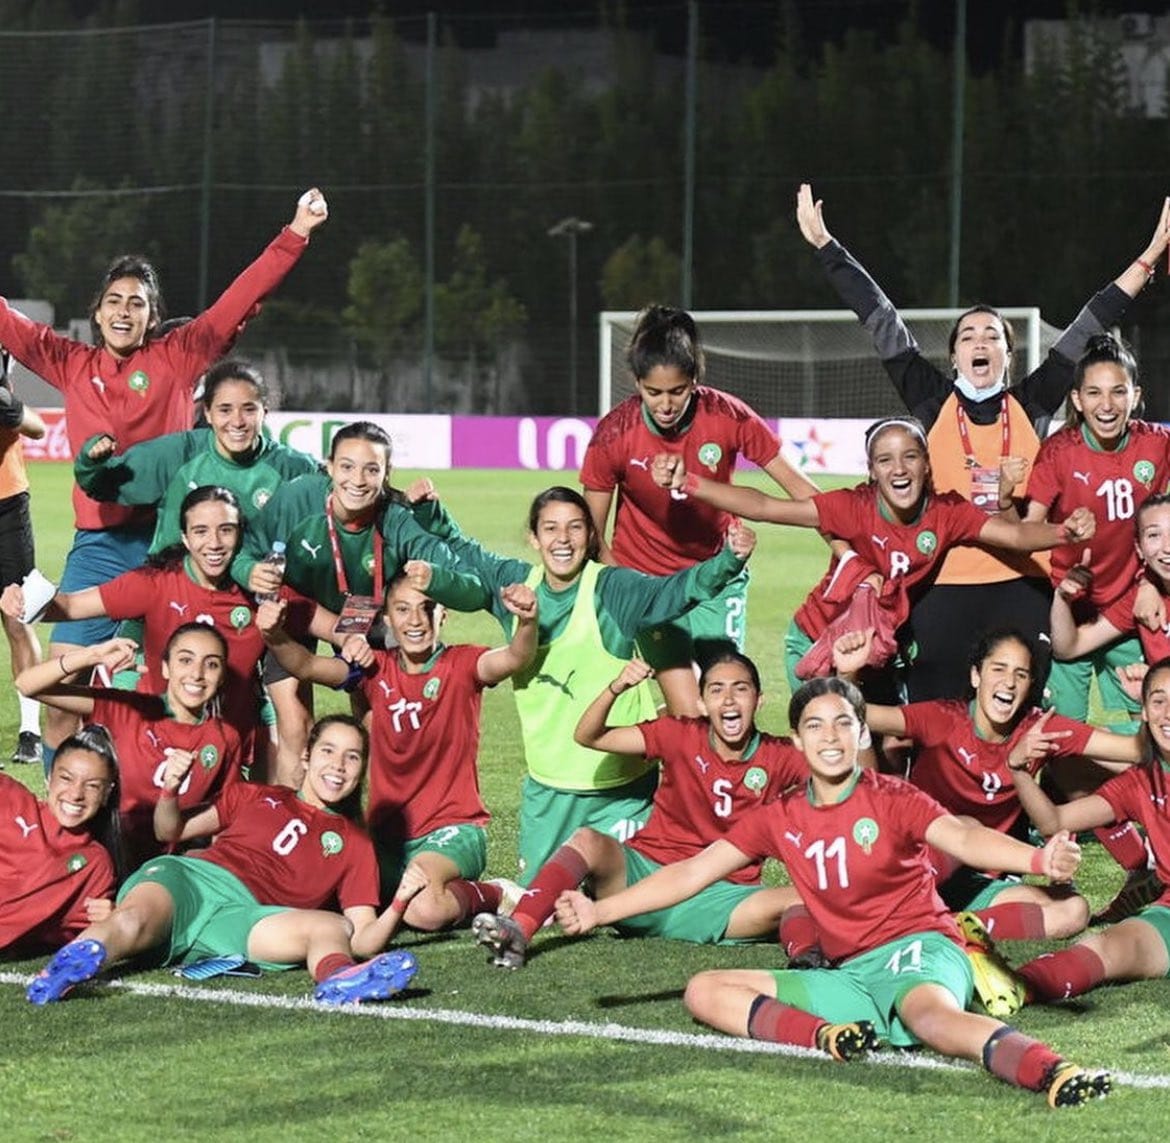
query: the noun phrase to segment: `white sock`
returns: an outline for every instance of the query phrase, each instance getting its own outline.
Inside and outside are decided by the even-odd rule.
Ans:
[[[40,703],[34,699],[21,695],[19,697],[20,721],[20,733],[28,732],[40,737]]]

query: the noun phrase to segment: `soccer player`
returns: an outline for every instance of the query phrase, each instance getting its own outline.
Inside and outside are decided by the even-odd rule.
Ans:
[[[1091,337],[1117,325],[1129,304],[1148,283],[1170,240],[1170,198],[1165,199],[1154,233],[1141,254],[1088,302],[1057,340],[1040,366],[1016,385],[1011,382],[1013,334],[1010,324],[992,307],[977,304],[958,318],[949,337],[950,370],[945,372],[925,357],[892,303],[869,274],[826,229],[821,200],[814,200],[810,185],[800,185],[795,212],[802,235],[813,247],[830,284],[868,330],[882,364],[909,411],[927,426],[936,486],[942,492],[955,491],[991,514],[1000,508],[998,470],[1013,461],[1032,462],[1051,419],[1057,414],[1073,381],[1073,367]],[[1022,629],[1039,648],[1047,628],[1051,594],[1044,561],[965,545],[949,552],[934,582],[914,602],[912,618],[919,652],[909,676],[910,699],[956,698],[964,693],[968,671],[965,654],[989,616]],[[1037,675],[1047,675],[1047,662],[1040,662]]]
[[[0,950],[11,953],[56,946],[77,936],[88,924],[109,914],[120,866],[121,852],[117,805],[118,762],[107,733],[101,726],[85,726],[58,749],[48,780],[45,798],[40,800],[23,784],[0,774]]]
[[[654,455],[665,452],[682,457],[687,468],[728,483],[741,455],[763,469],[793,499],[807,498],[820,490],[784,459],[776,435],[751,408],[737,398],[706,385],[704,357],[696,325],[688,312],[655,304],[640,313],[626,355],[638,391],[600,419],[580,469],[585,498],[598,534],[604,538],[615,492],[617,496],[611,545],[602,544],[601,560],[655,575],[671,574],[713,556],[721,549],[730,518],[727,513],[656,485],[649,467]],[[700,712],[693,665],[722,642],[743,650],[749,570],[745,567],[741,579],[732,583],[716,598],[698,605],[677,620],[646,631],[639,637],[639,649],[651,666],[671,713],[694,717]]]
[[[189,489],[216,485],[231,490],[240,502],[243,523],[253,520],[281,484],[302,475],[321,471],[317,459],[273,440],[262,431],[268,407],[268,389],[259,370],[241,359],[226,359],[215,364],[205,375],[202,404],[208,427],[169,434],[141,442],[115,454],[120,442],[105,432],[86,441],[73,464],[78,485],[93,499],[125,505],[158,507],[157,523],[150,550],[155,553],[181,541],[180,506]]]
[[[865,707],[859,692],[847,681],[833,677],[812,679],[793,695],[788,712],[794,740],[804,755],[811,775],[805,784],[742,816],[727,834],[690,859],[663,868],[618,895],[595,902],[573,890],[558,899],[557,918],[569,934],[586,933],[599,924],[669,906],[767,856],[781,860],[818,929],[825,952],[838,967],[800,970],[717,970],[701,973],[688,983],[684,1000],[693,1017],[728,1034],[822,1049],[838,1059],[854,1058],[883,1039],[897,1046],[927,1045],[942,1054],[980,1061],[994,1075],[1010,1084],[1045,1093],[1051,1106],[1082,1103],[1109,1090],[1109,1074],[1086,1072],[1044,1045],[996,1019],[967,1010],[973,991],[972,973],[954,920],[937,894],[925,847],[939,848],[969,866],[1041,873],[1053,880],[1068,880],[1079,865],[1080,851],[1066,832],[1057,833],[1042,850],[948,813],[928,795],[900,779],[858,768],[858,752]]]
[[[35,567],[35,547],[29,508],[29,488],[21,438],[40,439],[45,435],[46,427],[40,415],[18,398],[12,390],[9,379],[10,355],[0,345],[0,587],[19,582]],[[25,764],[41,763],[42,757],[39,704],[21,695],[18,700],[20,720],[16,746],[11,756],[12,763]],[[33,627],[16,616],[4,615],[0,617],[9,647],[12,676],[41,659],[41,648]]]
[[[175,629],[166,643],[162,660],[166,691],[157,695],[73,684],[66,681],[76,672],[102,667],[111,672],[133,663],[137,645],[119,637],[27,668],[15,680],[18,690],[84,719],[106,726],[121,760],[119,805],[128,864],[131,868],[162,850],[151,822],[170,757],[178,755],[197,759],[178,791],[178,806],[184,813],[195,812],[229,785],[241,780],[241,746],[236,730],[208,710],[221,689],[226,669],[227,648],[223,633],[201,622],[188,622]]]
[[[334,1004],[385,998],[405,988],[418,969],[410,952],[381,953],[396,929],[401,916],[392,908],[379,915],[377,871],[372,845],[360,826],[360,784],[368,751],[366,733],[345,715],[323,718],[312,730],[299,790],[241,783],[223,791],[213,805],[183,822],[176,806],[179,792],[195,764],[194,756],[171,755],[163,769],[162,792],[153,816],[158,836],[173,841],[212,837],[211,846],[185,855],[154,858],[125,881],[111,916],[88,927],[77,940],[59,950],[28,988],[28,999],[39,1006],[60,999],[75,985],[95,977],[106,963],[159,949],[163,963],[189,963],[211,957],[236,956],[273,971],[305,963],[318,983],[314,995],[319,1002]],[[399,891],[408,898],[424,882],[413,875]],[[374,958],[359,966],[354,956]],[[335,903],[342,913],[325,910]]]
[[[438,640],[443,610],[410,582],[417,565],[410,563],[389,582],[382,617],[394,645],[387,651],[371,650],[362,636],[355,636],[342,647],[342,657],[318,657],[287,635],[278,622],[284,605],[263,603],[257,620],[280,665],[300,680],[358,691],[370,713],[371,753],[367,819],[382,871],[383,898],[387,897],[405,865],[414,865],[426,876],[428,886],[411,900],[404,913],[406,924],[429,932],[457,925],[478,911],[499,909],[510,882],[480,880],[487,860],[486,825],[490,816],[480,796],[477,767],[482,693],[526,666],[537,652],[536,594],[522,583],[503,587],[500,605],[516,619],[510,643],[498,648],[464,644],[448,646]]]
[[[155,333],[164,316],[157,274],[149,262],[139,256],[123,256],[114,261],[103,277],[90,312],[95,345],[71,341],[15,312],[0,298],[0,341],[18,361],[63,392],[71,448],[75,457],[94,434],[111,434],[125,447],[168,433],[190,428],[193,416],[192,394],[200,375],[229,349],[262,300],[277,287],[305,251],[311,232],[328,218],[324,197],[315,187],[302,196],[291,222],[204,313],[161,337]],[[68,593],[99,584],[143,564],[154,528],[153,512],[93,501],[75,486],[73,500],[77,531],[60,583]],[[52,659],[113,636],[116,624],[106,618],[64,622],[53,630],[49,653]],[[76,726],[76,721],[64,710],[46,712],[44,743],[49,751]]]
[[[1020,764],[1037,771],[1047,759],[1087,757],[1124,765],[1141,761],[1142,745],[1138,736],[1111,733],[1033,706],[1036,689],[1035,657],[1027,637],[1014,629],[997,629],[983,634],[971,655],[970,679],[972,700],[940,699],[900,706],[866,705],[866,723],[874,733],[909,738],[917,748],[909,779],[954,814],[969,816],[991,829],[1020,837],[1027,826],[1012,777]],[[973,912],[995,939],[1032,940],[1069,937],[1083,930],[1090,916],[1087,900],[1067,887],[1033,886],[989,871],[956,866],[941,853],[932,855],[939,873],[939,892],[950,910]],[[833,659],[839,676],[851,679],[867,658],[868,632],[838,640]]]
[[[1054,806],[1025,767],[1015,775],[1021,802],[1042,834],[1098,828],[1113,823],[1135,821],[1143,824],[1156,861],[1156,872],[1163,886],[1170,885],[1170,830],[1166,817],[1168,759],[1170,755],[1170,658],[1155,662],[1142,681],[1141,715],[1153,746],[1153,756],[1149,761],[1110,778],[1092,794]],[[1066,999],[1082,994],[1106,982],[1165,978],[1170,972],[1170,890],[1164,889],[1160,896],[1135,915],[1085,938],[1072,947],[1041,956],[1017,970],[1028,989],[1029,999],[1046,1001]]]
[[[364,608],[371,619],[380,608],[388,581],[411,559],[427,560],[434,567],[428,592],[439,602],[458,610],[475,610],[485,605],[485,591],[474,577],[452,569],[457,561],[445,544],[417,525],[402,493],[391,487],[391,440],[384,430],[369,422],[355,422],[342,427],[332,439],[327,474],[304,475],[281,486],[251,522],[242,551],[233,562],[232,574],[238,583],[257,594],[277,593],[283,581],[300,593],[344,617],[346,606]],[[276,706],[281,729],[277,763],[277,781],[295,786],[312,707],[312,691],[271,662],[265,668],[265,684]],[[276,540],[286,543],[284,575],[264,559]]]
[[[578,744],[598,750],[660,758],[660,779],[647,825],[624,843],[588,827],[578,829],[538,872],[509,917],[484,912],[473,922],[477,940],[493,949],[495,965],[513,970],[524,966],[530,939],[553,913],[558,896],[589,878],[592,893],[598,900],[617,893],[666,864],[685,859],[725,834],[741,814],[776,797],[783,789],[807,779],[807,766],[792,741],[758,731],[754,717],[762,699],[758,671],[751,660],[728,646],[705,662],[699,682],[703,715],[697,719],[664,716],[632,726],[609,727],[606,720],[619,696],[652,675],[651,667],[640,659],[627,663],[584,712],[574,735]],[[690,901],[668,909],[624,919],[617,927],[626,936],[657,936],[700,943],[734,943],[775,937],[783,913],[799,901],[791,888],[762,888],[760,881],[762,863],[756,863],[705,889]]]
[[[557,485],[537,495],[528,514],[529,542],[541,557],[538,565],[498,556],[464,535],[436,499],[422,499],[416,506],[416,517],[447,540],[463,566],[469,567],[492,594],[490,609],[509,633],[513,622],[497,593],[509,583],[524,582],[536,592],[539,612],[539,651],[532,665],[512,677],[528,772],[523,787],[519,839],[522,884],[580,827],[587,826],[624,841],[644,825],[656,782],[655,764],[640,754],[599,753],[574,742],[574,731],[586,707],[632,655],[638,631],[678,618],[696,604],[716,596],[739,575],[755,544],[755,533],[736,522],[728,529],[727,544],[716,556],[668,576],[654,576],[598,563],[600,537],[582,495]],[[633,688],[614,705],[614,725],[629,725],[654,717],[654,703],[647,685]]]
[[[1019,522],[985,514],[955,492],[934,493],[923,425],[911,417],[890,417],[875,422],[865,433],[870,481],[854,488],[821,493],[806,501],[783,500],[753,489],[713,481],[686,469],[679,458],[665,455],[654,459],[655,480],[745,518],[813,528],[846,541],[868,567],[875,569],[913,602],[933,580],[943,556],[955,545],[973,541],[1018,551],[1041,550],[1068,541],[1086,541],[1093,535],[1094,517],[1088,509],[1077,509],[1061,525]],[[786,640],[789,679],[794,691],[799,685],[794,667],[843,607],[825,601],[840,564],[838,560],[794,615]]]

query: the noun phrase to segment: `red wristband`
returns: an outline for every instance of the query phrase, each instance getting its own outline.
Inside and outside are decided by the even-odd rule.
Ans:
[[[685,477],[683,487],[683,492],[688,495],[694,495],[698,492],[699,484],[699,479],[697,475],[689,471]]]
[[[1155,274],[1155,266],[1152,264],[1139,257],[1134,260],[1135,264],[1142,268],[1149,278],[1153,278]]]
[[[1044,871],[1044,850],[1041,848],[1034,848],[1032,852],[1030,871],[1034,874],[1043,875]]]
[[[395,897],[391,903],[391,909],[400,915],[404,915],[409,903],[409,899],[405,900],[399,897]]]
[[[175,801],[178,797],[178,792],[175,790],[162,789],[157,801],[162,802]]]

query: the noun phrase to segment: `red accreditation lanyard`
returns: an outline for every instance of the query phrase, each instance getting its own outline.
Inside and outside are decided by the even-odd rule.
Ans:
[[[341,553],[332,508],[333,498],[331,492],[325,500],[325,511],[337,585],[340,594],[344,597],[350,595],[347,575]],[[380,601],[383,595],[383,544],[376,514],[372,524],[372,542],[374,561],[374,598]]]
[[[973,468],[978,465],[970,440],[966,414],[961,402],[956,401],[956,408],[959,432],[966,459],[966,467]],[[1010,426],[1008,402],[1006,392],[1001,400],[1000,418],[1001,422],[1001,459],[1008,457],[1010,453]]]

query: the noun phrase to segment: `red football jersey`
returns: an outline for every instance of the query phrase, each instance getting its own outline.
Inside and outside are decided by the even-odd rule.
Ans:
[[[237,783],[225,789],[215,801],[221,827],[208,848],[187,855],[218,864],[239,878],[261,904],[313,909],[335,906],[341,910],[362,906],[379,906],[379,874],[372,844],[360,826],[337,813],[308,804],[294,790],[284,787]]]
[[[194,417],[192,396],[197,380],[214,361],[226,354],[266,294],[276,287],[304,252],[308,243],[286,227],[207,310],[190,322],[161,337],[150,339],[123,361],[99,347],[61,337],[49,327],[29,320],[0,301],[0,342],[20,362],[63,393],[69,441],[75,455],[93,434],[108,433],[116,438],[120,452],[139,442],[191,428]],[[118,526],[145,515],[143,510],[92,500],[74,485],[73,500],[77,528],[100,529]]]
[[[902,707],[908,735],[919,747],[909,779],[954,814],[970,815],[991,829],[1008,832],[1022,811],[1007,762],[1012,749],[1043,714],[1038,708],[1028,711],[1008,739],[998,744],[977,736],[969,704],[956,700],[932,700]],[[1053,712],[1045,729],[1055,732],[1068,732],[1070,736],[1056,741],[1052,757],[1083,754],[1094,728]],[[1038,759],[1031,769],[1033,773],[1043,764]]]
[[[111,854],[84,830],[64,830],[45,804],[37,799],[24,785],[0,773],[0,950],[14,946],[51,947],[75,938],[88,924],[84,906],[85,898],[112,898],[115,886]]]
[[[119,810],[130,868],[164,851],[154,834],[153,813],[162,784],[167,748],[192,751],[197,758],[177,792],[180,810],[188,811],[211,803],[227,786],[241,780],[241,749],[239,736],[233,728],[220,719],[208,717],[198,724],[182,724],[169,717],[163,697],[102,688],[96,691],[91,721],[103,724],[110,732],[119,760]]]
[[[664,865],[687,859],[727,833],[732,824],[747,810],[775,799],[785,788],[808,780],[808,767],[802,754],[788,738],[760,733],[748,756],[739,762],[723,760],[712,745],[708,719],[665,716],[638,725],[645,739],[647,756],[661,759],[659,782],[647,824],[626,843],[643,855]],[[743,884],[759,883],[762,860],[734,873],[728,880]]]
[[[1170,616],[1170,599],[1153,578],[1143,571],[1115,601],[1101,608],[1101,615],[1122,633],[1127,635],[1136,633],[1142,646],[1144,660],[1151,665],[1170,656],[1170,631],[1163,629],[1152,631],[1135,620],[1133,613],[1139,586],[1147,580],[1157,588]]]
[[[479,792],[477,765],[483,685],[477,675],[478,659],[490,648],[472,645],[441,647],[425,672],[411,675],[401,668],[397,650],[377,654],[377,671],[363,680],[361,688],[371,710],[371,754],[367,818],[372,835],[400,841],[421,837],[440,827],[457,824],[484,824],[490,819]]]
[[[870,483],[824,493],[815,496],[820,532],[846,541],[865,563],[879,571],[888,580],[899,579],[913,602],[918,588],[924,589],[932,582],[947,551],[954,545],[976,540],[988,517],[968,500],[954,492],[929,495],[924,509],[915,523],[906,525],[886,519],[878,508],[877,489]],[[801,630],[815,641],[844,606],[828,602],[823,598],[836,571],[835,563],[798,609],[794,618]]]
[[[1096,794],[1106,800],[1113,809],[1115,822],[1136,821],[1144,827],[1149,845],[1154,855],[1156,875],[1166,888],[1155,904],[1170,907],[1170,796],[1167,764],[1158,758],[1148,763],[1134,766],[1110,778],[1097,789]]]
[[[695,388],[693,415],[680,431],[665,433],[647,423],[640,395],[625,399],[600,420],[585,455],[579,479],[587,490],[618,492],[611,547],[616,563],[653,575],[668,575],[715,555],[722,547],[730,516],[712,506],[656,485],[650,475],[651,461],[660,452],[684,457],[686,469],[723,483],[730,483],[739,455],[762,467],[775,459],[781,449],[776,435],[748,405],[733,396],[705,386]]]
[[[1029,498],[1047,507],[1049,520],[1061,522],[1077,507],[1087,507],[1096,518],[1096,533],[1089,543],[1066,544],[1051,550],[1052,582],[1058,583],[1071,567],[1081,562],[1086,547],[1090,549],[1093,581],[1086,598],[1097,610],[1113,601],[1129,587],[1139,567],[1134,547],[1134,516],[1137,508],[1152,495],[1165,491],[1170,483],[1170,429],[1135,419],[1130,422],[1123,447],[1108,452],[1089,445],[1080,426],[1063,429],[1043,442],[1028,482]]]
[[[812,805],[806,785],[786,792],[778,800],[744,815],[729,831],[726,840],[757,860],[771,855],[783,861],[820,934],[823,951],[833,960],[847,959],[909,934],[936,931],[960,943],[956,924],[935,889],[935,875],[927,858],[926,829],[947,811],[929,796],[903,780],[867,770],[859,774],[854,787],[842,801],[829,805]]]

